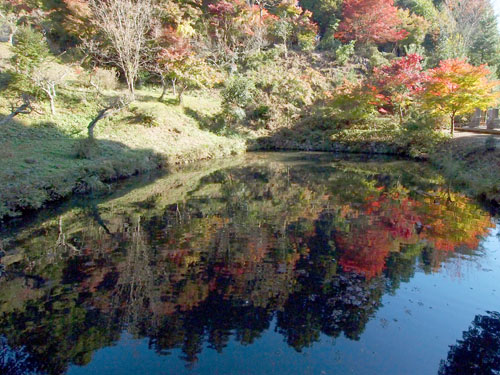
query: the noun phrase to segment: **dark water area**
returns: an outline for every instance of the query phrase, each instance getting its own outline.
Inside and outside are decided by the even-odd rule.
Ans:
[[[78,199],[3,230],[0,235],[0,374],[7,374],[353,374],[499,374],[500,368],[500,223],[476,202],[455,190],[437,172],[424,164],[394,159],[369,160],[310,153],[257,153],[164,176],[129,180],[104,197]]]

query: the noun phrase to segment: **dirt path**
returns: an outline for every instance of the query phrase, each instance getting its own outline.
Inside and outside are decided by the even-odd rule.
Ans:
[[[458,145],[463,146],[475,146],[484,145],[486,139],[493,136],[496,140],[499,147],[500,145],[500,135],[495,135],[483,134],[467,132],[459,131],[457,130],[453,139],[452,142]]]

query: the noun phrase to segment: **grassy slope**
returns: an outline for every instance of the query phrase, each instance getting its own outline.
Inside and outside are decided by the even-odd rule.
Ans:
[[[251,143],[253,149],[286,149],[386,153],[399,153],[406,150],[408,141],[390,123],[364,129],[350,129],[339,132],[330,127],[326,118],[322,117],[272,131],[234,131],[235,137],[220,136],[206,130],[207,119],[220,110],[220,98],[218,93],[196,93],[185,96],[183,106],[175,105],[172,95],[160,104],[156,99],[159,95],[158,89],[143,89],[138,91],[135,103],[115,116],[101,121],[96,128],[97,146],[91,159],[80,159],[76,157],[76,150],[81,139],[85,137],[87,125],[104,104],[94,90],[76,85],[60,90],[57,102],[58,114],[54,116],[50,115],[47,102],[40,101],[36,113],[18,116],[15,121],[1,126],[0,138],[0,218],[6,215],[14,216],[20,213],[21,209],[42,207],[45,202],[67,196],[75,192],[82,192],[105,187],[103,183],[162,166],[214,158],[242,152],[246,149],[244,138]],[[497,174],[490,178],[489,170],[497,168],[498,153],[486,160],[476,152],[465,157],[456,152],[457,158],[442,159],[438,153],[433,160],[452,179],[467,186],[474,195],[481,195],[489,199],[500,201]],[[8,63],[9,50],[5,43],[0,43],[0,72]],[[0,117],[10,112],[9,97],[0,95]],[[155,126],[148,126],[144,121],[144,113],[153,114]],[[108,97],[121,94],[116,91],[103,92]],[[477,171],[473,180],[467,177],[471,169]],[[461,146],[466,154],[468,148]]]
[[[500,136],[496,136],[496,149],[492,150],[487,150],[485,146],[485,142],[488,136],[469,133],[458,133],[457,137],[449,141],[438,150],[430,156],[430,160],[450,182],[457,186],[461,187],[469,194],[483,199],[497,205],[500,205]]]
[[[95,131],[97,143],[91,159],[81,159],[76,156],[79,142],[86,137],[86,127],[104,104],[97,94],[90,89],[72,87],[60,90],[56,105],[58,112],[52,117],[46,101],[39,101],[35,112],[28,115],[19,115],[12,121],[1,126],[0,139],[0,217],[18,215],[22,209],[39,208],[46,202],[67,196],[74,192],[82,192],[105,187],[102,183],[151,169],[241,153],[246,149],[243,139],[218,136],[200,128],[199,120],[218,112],[220,105],[219,96],[208,93],[186,95],[182,106],[175,104],[172,97],[167,97],[163,103],[157,102],[159,92],[153,89],[138,90],[136,102],[125,110],[98,123]],[[9,113],[12,98],[0,94],[0,118]],[[145,126],[141,113],[154,113],[155,126]],[[6,64],[7,50],[5,44],[0,43],[0,68]],[[120,92],[105,92],[105,96],[114,96]]]

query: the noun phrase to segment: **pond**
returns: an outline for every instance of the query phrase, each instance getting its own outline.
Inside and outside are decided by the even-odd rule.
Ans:
[[[493,374],[500,370],[500,241],[498,221],[473,200],[459,193],[427,165],[404,160],[351,158],[318,153],[259,153],[189,168],[168,175],[137,178],[118,184],[113,194],[76,200],[47,210],[22,223],[12,223],[1,232],[0,273],[0,372],[4,374],[369,374]]]

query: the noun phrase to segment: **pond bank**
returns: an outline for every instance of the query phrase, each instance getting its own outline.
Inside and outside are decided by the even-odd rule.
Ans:
[[[443,176],[451,184],[468,194],[496,208],[500,207],[500,136],[469,133],[457,131],[453,139],[449,139],[447,132],[440,135],[426,133],[414,134],[401,132],[397,127],[393,128],[389,125],[385,131],[374,129],[335,130],[327,129],[312,130],[305,127],[291,130],[287,130],[259,140],[257,149],[273,150],[322,151],[326,152],[357,153],[372,155],[382,154],[408,158],[415,160],[428,162],[438,169]]]
[[[198,161],[226,157],[242,153],[246,150],[245,142],[240,138],[223,137],[202,129],[194,113],[201,117],[218,111],[218,101],[208,96],[186,96],[183,106],[157,102],[156,92],[138,92],[139,98],[135,106],[121,112],[112,118],[104,119],[96,129],[96,141],[89,155],[82,155],[82,141],[85,137],[87,125],[96,112],[99,104],[87,100],[88,107],[75,108],[68,106],[52,117],[44,113],[22,116],[3,124],[0,135],[0,219],[19,216],[25,211],[41,209],[46,203],[57,201],[73,195],[108,189],[108,183],[156,169],[176,169],[180,166]],[[154,112],[161,121],[146,124],[144,113]]]
[[[500,207],[500,137],[494,137],[487,135],[457,132],[455,138],[448,141],[434,153],[430,155],[430,162],[439,169],[439,170],[449,182],[462,189],[471,195],[492,205],[497,208]]]
[[[203,160],[231,157],[249,150],[254,151],[266,150],[283,151],[291,150],[345,153],[382,154],[408,157],[407,150],[397,144],[378,140],[337,142],[325,138],[323,141],[299,140],[294,137],[280,137],[280,143],[264,138],[254,142],[245,142],[242,137],[233,138],[216,135],[199,127],[197,123],[185,118],[185,113],[176,113],[163,105],[164,116],[177,115],[180,125],[168,123],[153,127],[131,126],[103,125],[90,158],[78,158],[77,154],[81,138],[72,137],[55,126],[48,123],[27,126],[20,122],[14,121],[4,125],[3,132],[0,136],[0,158],[5,160],[0,168],[0,179],[5,182],[0,185],[0,218],[20,216],[23,212],[43,208],[45,204],[63,199],[72,195],[107,190],[111,182],[156,169],[175,170],[183,165]],[[430,160],[450,182],[473,196],[498,206],[500,202],[500,150],[485,150],[486,135],[460,136],[447,142],[432,155],[419,155],[415,160]],[[193,104],[201,98],[192,98]],[[188,99],[187,106],[194,106]]]

